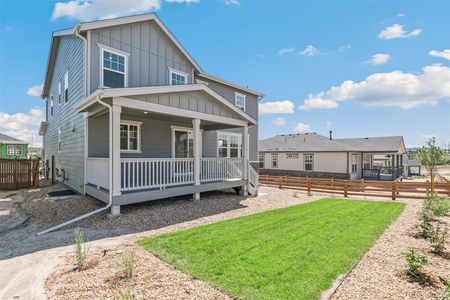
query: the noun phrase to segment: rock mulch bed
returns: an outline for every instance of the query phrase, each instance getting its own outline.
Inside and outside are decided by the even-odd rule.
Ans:
[[[443,294],[444,286],[440,283],[438,275],[450,279],[450,259],[433,254],[430,250],[429,240],[414,237],[418,223],[417,214],[421,208],[423,200],[404,200],[407,205],[400,216],[382,235],[345,279],[330,299],[437,299]],[[425,285],[410,279],[405,273],[405,264],[404,253],[408,247],[415,247],[423,254],[429,257],[433,263],[424,267],[424,273],[430,276],[432,283]],[[440,219],[450,225],[450,217],[445,217]],[[447,245],[447,252],[450,250]]]

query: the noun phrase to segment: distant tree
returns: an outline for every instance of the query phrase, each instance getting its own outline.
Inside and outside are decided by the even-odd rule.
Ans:
[[[447,157],[445,152],[437,145],[435,136],[426,141],[427,146],[419,148],[418,154],[418,158],[424,167],[430,172],[431,178],[431,182],[434,182],[434,176],[437,170],[437,166],[444,163]]]

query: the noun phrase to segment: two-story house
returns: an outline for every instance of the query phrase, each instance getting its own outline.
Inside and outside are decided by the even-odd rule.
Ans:
[[[201,192],[227,188],[238,188],[244,193],[257,194],[257,174],[248,162],[257,161],[258,127],[258,101],[264,94],[205,73],[155,14],[142,15],[81,23],[72,28],[54,32],[52,37],[42,97],[47,101],[47,120],[41,124],[40,132],[44,137],[44,152],[48,175],[81,193],[92,195],[110,205],[112,215],[120,214],[120,205],[190,194],[197,200]]]

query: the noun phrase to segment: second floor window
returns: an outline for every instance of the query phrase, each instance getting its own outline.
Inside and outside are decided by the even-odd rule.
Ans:
[[[51,94],[50,99],[50,116],[53,116],[53,111],[54,107],[53,102],[53,94]]]
[[[169,81],[170,85],[182,85],[187,84],[187,80],[188,74],[172,68],[169,68]]]
[[[245,111],[246,101],[246,96],[242,94],[236,93],[235,94],[235,105],[240,109],[244,111]]]
[[[61,98],[62,100],[61,93],[61,79],[58,83],[58,103],[61,104]]]
[[[64,103],[66,103],[68,102],[69,82],[69,70],[66,70],[65,74],[64,75]]]
[[[126,87],[126,56],[124,55],[103,49],[102,50],[102,55],[103,59],[102,68],[102,80],[103,78],[102,86],[112,88],[121,88]]]
[[[62,128],[59,128],[58,133],[58,142],[57,146],[59,154],[62,150],[62,142],[61,140]]]
[[[304,170],[307,171],[313,171],[314,155],[312,154],[304,154]]]

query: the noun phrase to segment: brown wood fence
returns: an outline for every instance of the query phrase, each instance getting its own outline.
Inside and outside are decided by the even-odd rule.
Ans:
[[[37,187],[39,183],[39,159],[28,160],[10,159],[0,159],[0,190],[13,190],[23,188],[33,187]]]
[[[377,197],[386,197],[395,200],[398,198],[406,198],[423,199],[432,189],[432,185],[430,181],[424,182],[388,181],[352,180],[342,180],[323,178],[295,177],[281,176],[259,175],[259,181],[260,185],[272,186],[274,187],[305,191],[309,193],[312,192],[317,192],[338,194],[345,197],[352,196]],[[450,182],[442,183],[436,181],[433,185],[434,192],[440,195],[446,195],[450,196]]]

